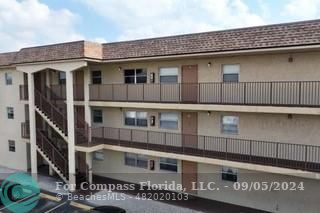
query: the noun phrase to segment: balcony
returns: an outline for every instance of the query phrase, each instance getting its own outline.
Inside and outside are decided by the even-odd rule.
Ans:
[[[66,85],[51,85],[50,88],[51,89],[50,91],[52,92],[51,97],[60,100],[65,100],[66,98]],[[79,101],[83,101],[84,99],[84,85],[76,84],[78,85],[74,85],[74,100]]]
[[[21,85],[19,86],[20,94],[20,100],[28,100],[28,85]]]
[[[21,124],[21,137],[25,139],[30,139],[30,128],[29,121],[27,121],[22,123]]]
[[[214,104],[247,105],[281,106],[320,107],[320,81],[280,81],[278,82],[250,82],[228,83],[191,83],[169,84],[114,84],[90,85],[90,101],[96,101],[139,102],[174,103]]]
[[[287,168],[316,172],[320,172],[320,146],[305,145],[297,144],[264,141],[210,136],[190,135],[162,132],[147,131],[141,130],[124,129],[105,127],[91,129],[92,140],[92,144],[82,144],[82,146],[87,146],[99,144],[105,144],[164,152],[188,155],[202,157],[249,163]]]

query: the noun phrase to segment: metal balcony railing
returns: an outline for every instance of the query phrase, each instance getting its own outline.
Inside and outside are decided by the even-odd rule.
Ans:
[[[105,144],[114,145],[165,152],[212,158],[249,163],[273,166],[311,171],[320,172],[320,146],[274,142],[255,140],[207,136],[179,134],[174,133],[127,129],[123,129],[106,127],[91,128],[92,144]],[[91,146],[91,144],[82,144]]]
[[[99,84],[90,85],[90,101],[114,101],[137,102],[181,103],[214,104],[254,105],[287,106],[295,106],[316,107],[320,106],[320,81],[280,81],[278,82],[248,82],[226,83],[190,83],[168,84],[107,84],[97,85]]]
[[[53,95],[52,94],[52,98],[58,99],[61,100],[65,100],[66,98],[66,85],[62,84],[63,85],[52,85],[51,84],[50,89]],[[74,84],[74,89],[73,87],[74,93],[74,100],[79,101],[83,101],[84,99],[84,85],[76,84]]]

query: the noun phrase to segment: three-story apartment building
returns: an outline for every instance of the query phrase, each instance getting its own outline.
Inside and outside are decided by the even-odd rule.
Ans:
[[[184,186],[188,193],[201,197],[273,212],[315,212],[319,207],[317,195],[320,191],[320,134],[319,130],[320,124],[320,20],[309,21],[158,38],[102,44],[83,41],[26,48],[17,52],[0,54],[0,106],[2,115],[0,124],[1,150],[0,161],[3,165],[22,170],[31,169],[32,174],[37,174],[39,165],[45,163],[67,183],[75,184],[77,176],[84,175],[88,182],[94,182],[93,174],[132,183],[138,183],[149,180],[154,184],[172,180]],[[256,182],[303,183],[304,191],[290,185],[292,189],[248,190],[234,190],[232,186],[236,181],[251,183]],[[202,190],[193,188],[192,183],[212,183],[226,189],[214,190]],[[17,132],[21,127],[21,136]]]

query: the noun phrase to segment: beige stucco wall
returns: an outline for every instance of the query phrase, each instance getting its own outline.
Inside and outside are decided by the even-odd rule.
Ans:
[[[1,93],[0,98],[0,165],[12,168],[27,171],[29,163],[27,159],[27,140],[21,138],[21,123],[25,121],[25,104],[28,102],[20,101],[19,90],[19,85],[23,84],[23,73],[16,71],[12,69],[0,69],[0,89]],[[5,85],[5,73],[12,73],[13,85]],[[7,107],[14,107],[14,119],[7,119]],[[14,140],[16,147],[16,152],[9,152],[8,140]]]
[[[260,209],[267,211],[280,213],[316,213],[320,207],[318,196],[317,196],[320,192],[320,185],[319,181],[275,174],[259,172],[254,172],[246,170],[238,170],[238,181],[250,183],[259,182],[257,183],[265,182],[269,183],[273,182],[293,182],[298,183],[303,182],[304,190],[302,191],[297,190],[295,191],[278,191],[274,190],[268,191],[256,190],[248,191],[244,190],[240,191],[233,190],[233,183],[231,182],[222,180],[221,175],[222,167],[213,165],[203,164],[198,164],[198,181],[206,184],[209,182],[214,182],[216,183],[215,187],[219,188],[219,191],[202,190],[198,192],[198,196],[237,205],[245,206]]]
[[[146,68],[149,73],[154,72],[156,75],[156,82],[159,82],[159,69],[162,67],[179,67],[179,82],[180,80],[181,66],[197,64],[198,66],[198,78],[199,82],[221,82],[222,78],[222,64],[240,64],[240,81],[301,81],[306,80],[311,81],[320,80],[320,72],[318,72],[318,68],[320,65],[320,61],[318,60],[320,56],[320,52],[307,52],[305,53],[296,53],[290,54],[286,53],[280,54],[265,54],[242,56],[209,57],[201,59],[187,59],[165,60],[151,61],[137,62],[119,63],[100,65],[90,65],[90,70],[101,70],[102,72],[103,83],[124,83],[123,72],[124,69],[135,68]],[[293,62],[289,64],[288,59],[292,54]],[[211,62],[211,67],[207,67],[209,62]],[[150,75],[148,75],[148,83],[149,79]]]
[[[174,181],[178,184],[181,184],[181,161],[178,160],[178,172],[172,172],[168,171],[160,170],[159,165],[160,159],[159,157],[149,156],[148,157],[149,160],[155,160],[155,170],[151,170],[147,169],[130,166],[125,165],[125,152],[119,152],[108,150],[104,150],[104,160],[102,161],[93,159],[93,174],[133,183],[137,183],[145,181],[150,181],[153,183],[163,183],[166,181]]]

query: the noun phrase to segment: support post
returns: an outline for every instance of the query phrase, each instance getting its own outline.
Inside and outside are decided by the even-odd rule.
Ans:
[[[87,174],[87,180],[89,184],[92,184],[93,182],[92,165],[92,153],[86,153],[86,158]]]
[[[66,74],[66,92],[67,112],[67,117],[68,137],[68,158],[69,178],[69,183],[71,186],[75,186],[76,182],[76,174],[75,161],[76,163],[75,154],[75,130],[74,111],[74,107],[73,86],[73,74],[71,71],[67,71]],[[76,187],[71,187],[70,191],[74,191]]]
[[[36,120],[35,103],[34,84],[34,74],[32,73],[28,73],[28,84],[29,104],[29,112],[30,132],[30,146],[31,166],[31,170],[32,176],[36,181],[37,179],[37,172],[38,174],[37,162],[36,133]]]
[[[91,129],[90,131],[91,123],[91,111],[89,103],[90,97],[89,84],[90,86],[90,71],[88,67],[87,66],[84,70],[84,98],[85,116],[85,120],[86,122],[89,126],[88,134],[89,144],[91,141]]]

